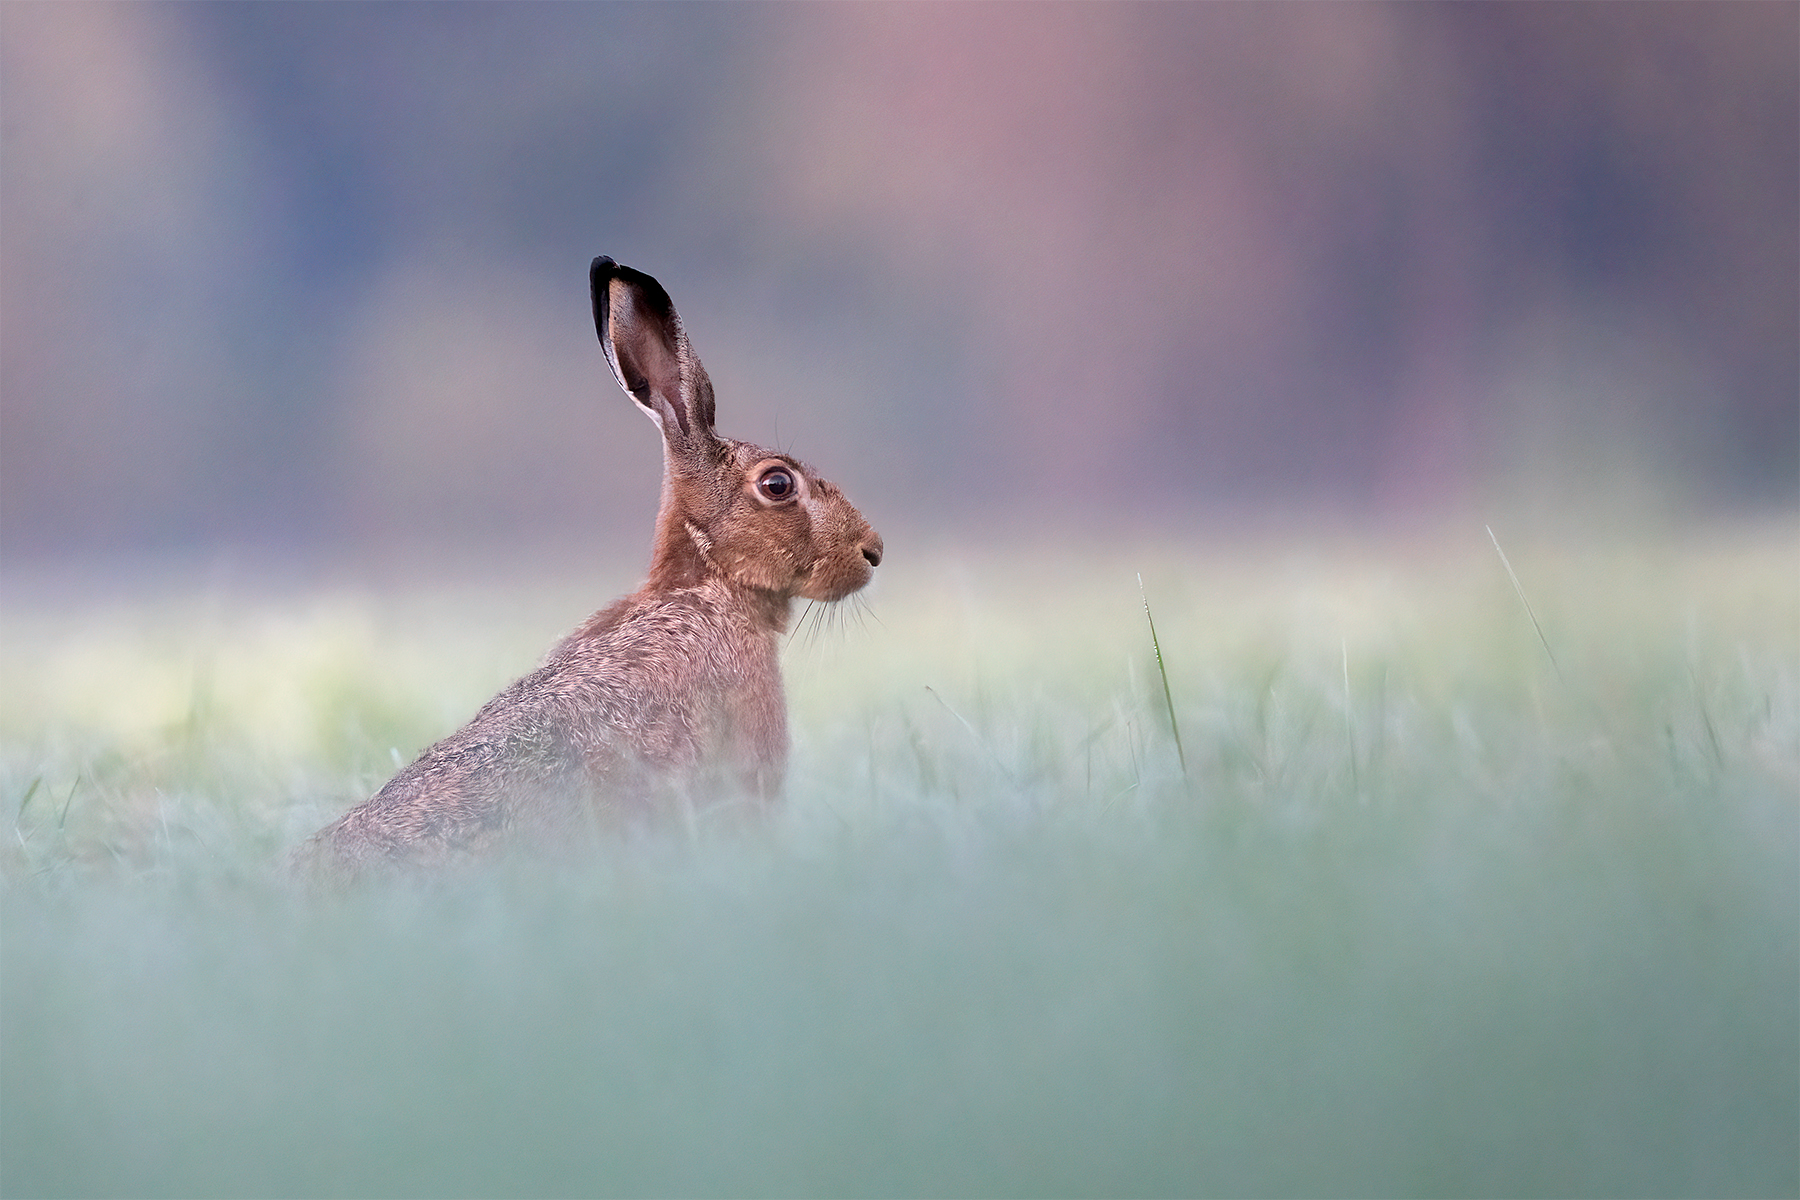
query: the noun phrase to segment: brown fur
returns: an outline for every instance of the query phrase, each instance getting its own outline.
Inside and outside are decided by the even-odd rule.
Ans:
[[[719,436],[713,430],[713,389],[663,288],[651,277],[600,257],[590,272],[597,332],[616,379],[663,433],[664,476],[648,577],[639,590],[595,614],[552,649],[542,665],[498,694],[463,728],[429,748],[370,798],[310,839],[300,856],[350,869],[391,861],[439,861],[480,851],[522,828],[554,841],[609,814],[648,814],[672,804],[737,797],[767,802],[782,787],[788,742],[777,646],[795,597],[834,602],[866,585],[882,555],[881,539],[836,487],[790,456]]]

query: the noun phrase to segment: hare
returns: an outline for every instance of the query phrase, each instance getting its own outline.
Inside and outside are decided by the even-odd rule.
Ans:
[[[726,796],[769,802],[781,789],[789,744],[777,646],[795,599],[837,602],[868,584],[882,557],[882,540],[836,486],[786,454],[715,434],[713,389],[665,289],[653,278],[602,255],[591,264],[590,281],[596,330],[615,379],[661,432],[664,470],[648,575],[641,588],[593,615],[551,649],[542,665],[494,696],[462,729],[430,747],[366,801],[309,839],[301,857],[352,869],[388,862],[443,860],[481,851],[520,827],[558,841],[597,813],[647,813],[665,805]]]

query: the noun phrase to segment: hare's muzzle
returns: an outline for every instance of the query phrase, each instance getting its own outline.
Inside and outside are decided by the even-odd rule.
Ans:
[[[799,593],[803,598],[826,602],[839,601],[869,584],[883,556],[882,538],[864,523],[858,522],[861,528],[852,530],[836,542],[836,546],[817,560]]]

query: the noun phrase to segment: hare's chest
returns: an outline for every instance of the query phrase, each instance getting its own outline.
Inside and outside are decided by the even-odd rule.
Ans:
[[[694,671],[679,705],[693,734],[692,760],[737,771],[778,776],[784,767],[788,745],[785,700],[774,637],[750,639],[736,633],[722,641],[721,651],[694,662]]]
[[[554,667],[567,679],[575,744],[595,769],[623,756],[642,766],[674,771],[717,766],[779,768],[787,750],[786,719],[777,648],[773,635],[743,629],[711,612],[676,609],[644,614],[622,624],[604,644],[571,648]]]

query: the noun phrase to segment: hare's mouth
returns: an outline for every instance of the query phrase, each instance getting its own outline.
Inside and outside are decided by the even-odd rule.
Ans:
[[[881,560],[881,550],[878,542],[872,546],[859,548],[855,551],[822,559],[816,563],[798,594],[805,599],[829,603],[841,600],[863,588],[872,580],[876,566]]]

